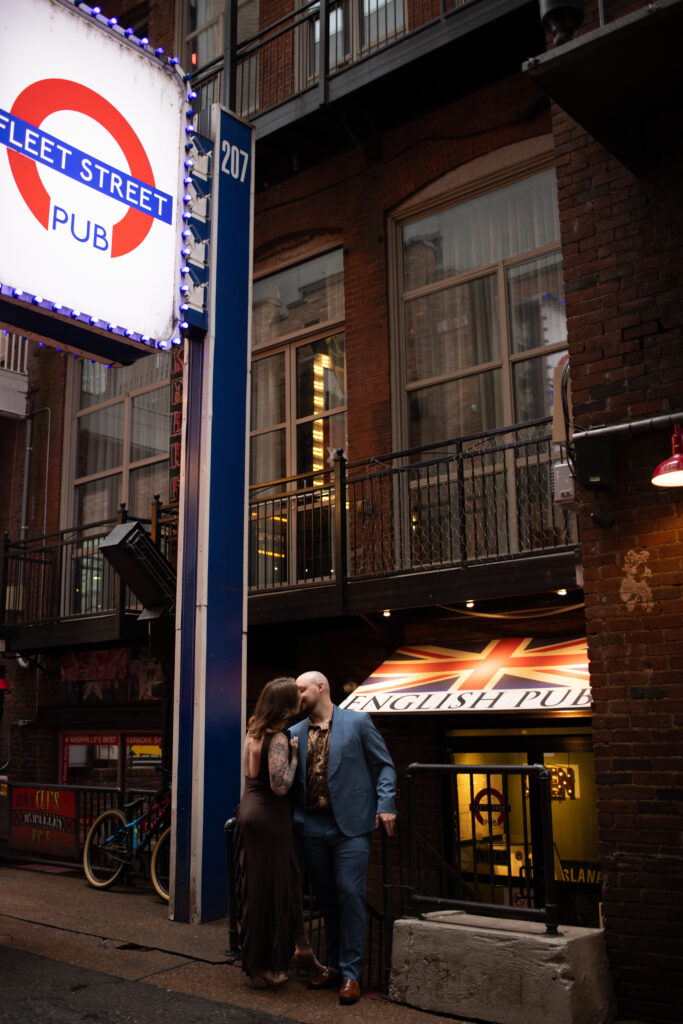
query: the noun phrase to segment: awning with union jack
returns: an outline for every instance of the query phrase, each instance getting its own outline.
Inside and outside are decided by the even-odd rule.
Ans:
[[[464,644],[455,649],[427,645],[400,648],[343,702],[342,706],[353,710],[385,713],[477,711],[588,711],[591,705],[586,638],[565,639],[500,638],[491,640]]]

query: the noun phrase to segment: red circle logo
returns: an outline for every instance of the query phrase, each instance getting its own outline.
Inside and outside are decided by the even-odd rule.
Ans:
[[[130,175],[155,188],[155,183],[152,168],[142,143],[128,122],[112,104],[94,91],[79,83],[62,79],[46,79],[34,83],[22,91],[16,99],[11,110],[12,115],[37,127],[52,113],[65,110],[78,112],[91,118],[103,127],[118,144],[128,162]],[[10,169],[22,197],[37,220],[45,229],[49,230],[50,197],[40,178],[36,161],[13,150],[8,150]],[[111,258],[129,254],[144,241],[153,224],[153,217],[138,209],[129,209],[112,228]]]
[[[505,820],[506,814],[506,809],[503,794],[498,790],[494,788],[484,788],[477,793],[474,799],[473,809],[477,820],[481,825],[485,824],[483,813],[488,813],[493,818],[494,813],[499,812],[497,821],[492,822],[496,825],[500,825]],[[487,802],[482,803],[487,796],[488,798]],[[494,803],[494,799],[498,802]]]

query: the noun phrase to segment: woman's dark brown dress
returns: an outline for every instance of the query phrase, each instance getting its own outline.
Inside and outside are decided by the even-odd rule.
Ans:
[[[273,734],[266,734],[262,745],[258,776],[245,778],[245,789],[237,814],[237,835],[240,875],[240,938],[242,954],[242,969],[251,976],[265,971],[286,972],[294,952],[296,939],[302,930],[299,868],[292,827],[292,814],[289,796],[277,796],[269,786],[268,753]]]

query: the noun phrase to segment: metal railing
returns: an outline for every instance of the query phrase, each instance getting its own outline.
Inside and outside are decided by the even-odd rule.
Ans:
[[[513,558],[578,544],[577,516],[553,502],[552,467],[560,452],[552,440],[549,418],[523,425],[500,429],[352,463],[339,456],[334,471],[273,481],[249,488],[250,592],[265,592],[306,584],[391,576]]]
[[[292,10],[238,44],[233,57],[235,82],[234,110],[242,117],[254,118],[316,87],[325,95],[330,78],[431,25],[436,25],[465,6],[468,0],[413,0],[406,4],[399,0],[309,0],[305,3],[292,6]],[[198,93],[198,109],[223,98],[223,59],[218,57],[193,75],[193,87]],[[320,66],[326,69],[321,77]]]
[[[149,520],[130,516],[122,503],[117,517],[20,541],[12,541],[6,534],[0,588],[0,624],[8,626],[43,625],[71,619],[139,613],[143,607],[100,551],[100,544],[117,524],[134,518],[148,527],[153,541],[173,567],[177,559],[178,527],[178,503],[165,505],[155,495]]]
[[[99,551],[99,545],[117,523],[116,518],[16,542],[5,536],[2,581],[0,596],[0,624],[13,626],[46,624],[69,619],[121,614],[142,610],[141,606],[132,593],[122,584],[119,576]]]
[[[0,369],[20,374],[27,374],[28,341],[25,337],[3,331],[0,334]]]
[[[393,917],[385,908],[378,910],[369,898],[367,905],[366,941],[362,985],[365,990],[386,991],[388,987]],[[239,930],[239,922],[241,911],[241,874],[239,849],[236,840],[237,818],[230,818],[225,824],[228,906],[228,954],[237,962],[241,954]],[[302,866],[302,900],[305,935],[319,961],[325,963],[325,945],[324,922],[318,911],[306,868],[305,862]]]
[[[140,800],[138,814],[145,812],[151,807],[156,791],[134,787],[124,790],[120,787],[66,785],[29,782],[11,782],[8,789],[10,807],[13,808],[9,839],[9,856],[16,861],[28,860],[53,865],[80,864],[84,843],[91,825],[101,813],[111,808],[122,810],[132,801]],[[22,809],[14,809],[13,790],[37,790],[43,792],[50,791],[52,805],[44,810],[52,816],[50,835],[44,843],[38,839],[30,844],[15,837],[12,831],[18,828],[21,835],[23,819]],[[39,821],[35,830],[41,831],[45,828]],[[59,794],[59,803],[54,803],[54,794]]]
[[[337,561],[335,557],[335,514],[340,505],[337,500],[343,486],[340,480],[341,461],[335,471],[319,471],[313,479],[310,474],[287,478],[251,487],[248,518],[249,568],[249,589],[274,590],[287,586],[325,582],[334,578]]]
[[[553,844],[550,770],[542,765],[441,765],[413,763],[405,773],[407,806],[408,850],[408,913],[456,908],[473,914],[543,922],[548,934],[556,934],[559,914],[555,882],[556,873],[562,878],[561,865]],[[464,881],[470,892],[440,890],[419,869],[417,837],[420,833],[430,839],[435,833],[439,851],[454,870],[455,878]]]
[[[559,453],[550,436],[550,419],[350,463],[340,453],[333,468],[251,486],[248,515],[249,593],[257,594],[318,585],[333,585],[342,592],[348,581],[405,575],[510,559],[572,547],[579,543],[576,515],[552,501],[552,466]],[[41,624],[83,617],[139,612],[142,608],[98,548],[119,518],[18,542],[5,541],[0,598],[0,624],[12,626]],[[173,567],[177,563],[178,504],[162,505],[156,499],[149,522],[152,539]]]
[[[545,766],[445,765],[411,764],[404,775],[407,815],[398,814],[395,835],[390,839],[383,833],[376,833],[368,876],[366,947],[363,988],[387,992],[389,981],[393,924],[396,919],[427,911],[457,909],[478,915],[544,922],[548,935],[557,933],[559,914],[555,890],[557,864],[552,835],[550,772]],[[240,874],[239,855],[235,840],[236,819],[232,817],[225,825],[228,896],[229,953],[239,959]],[[318,913],[304,862],[302,879],[305,931],[317,956],[325,962],[324,923]]]

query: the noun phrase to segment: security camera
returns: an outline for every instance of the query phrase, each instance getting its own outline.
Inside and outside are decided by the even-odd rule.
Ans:
[[[544,29],[552,34],[555,47],[570,40],[583,21],[584,13],[584,0],[539,0],[539,8],[541,20]]]

